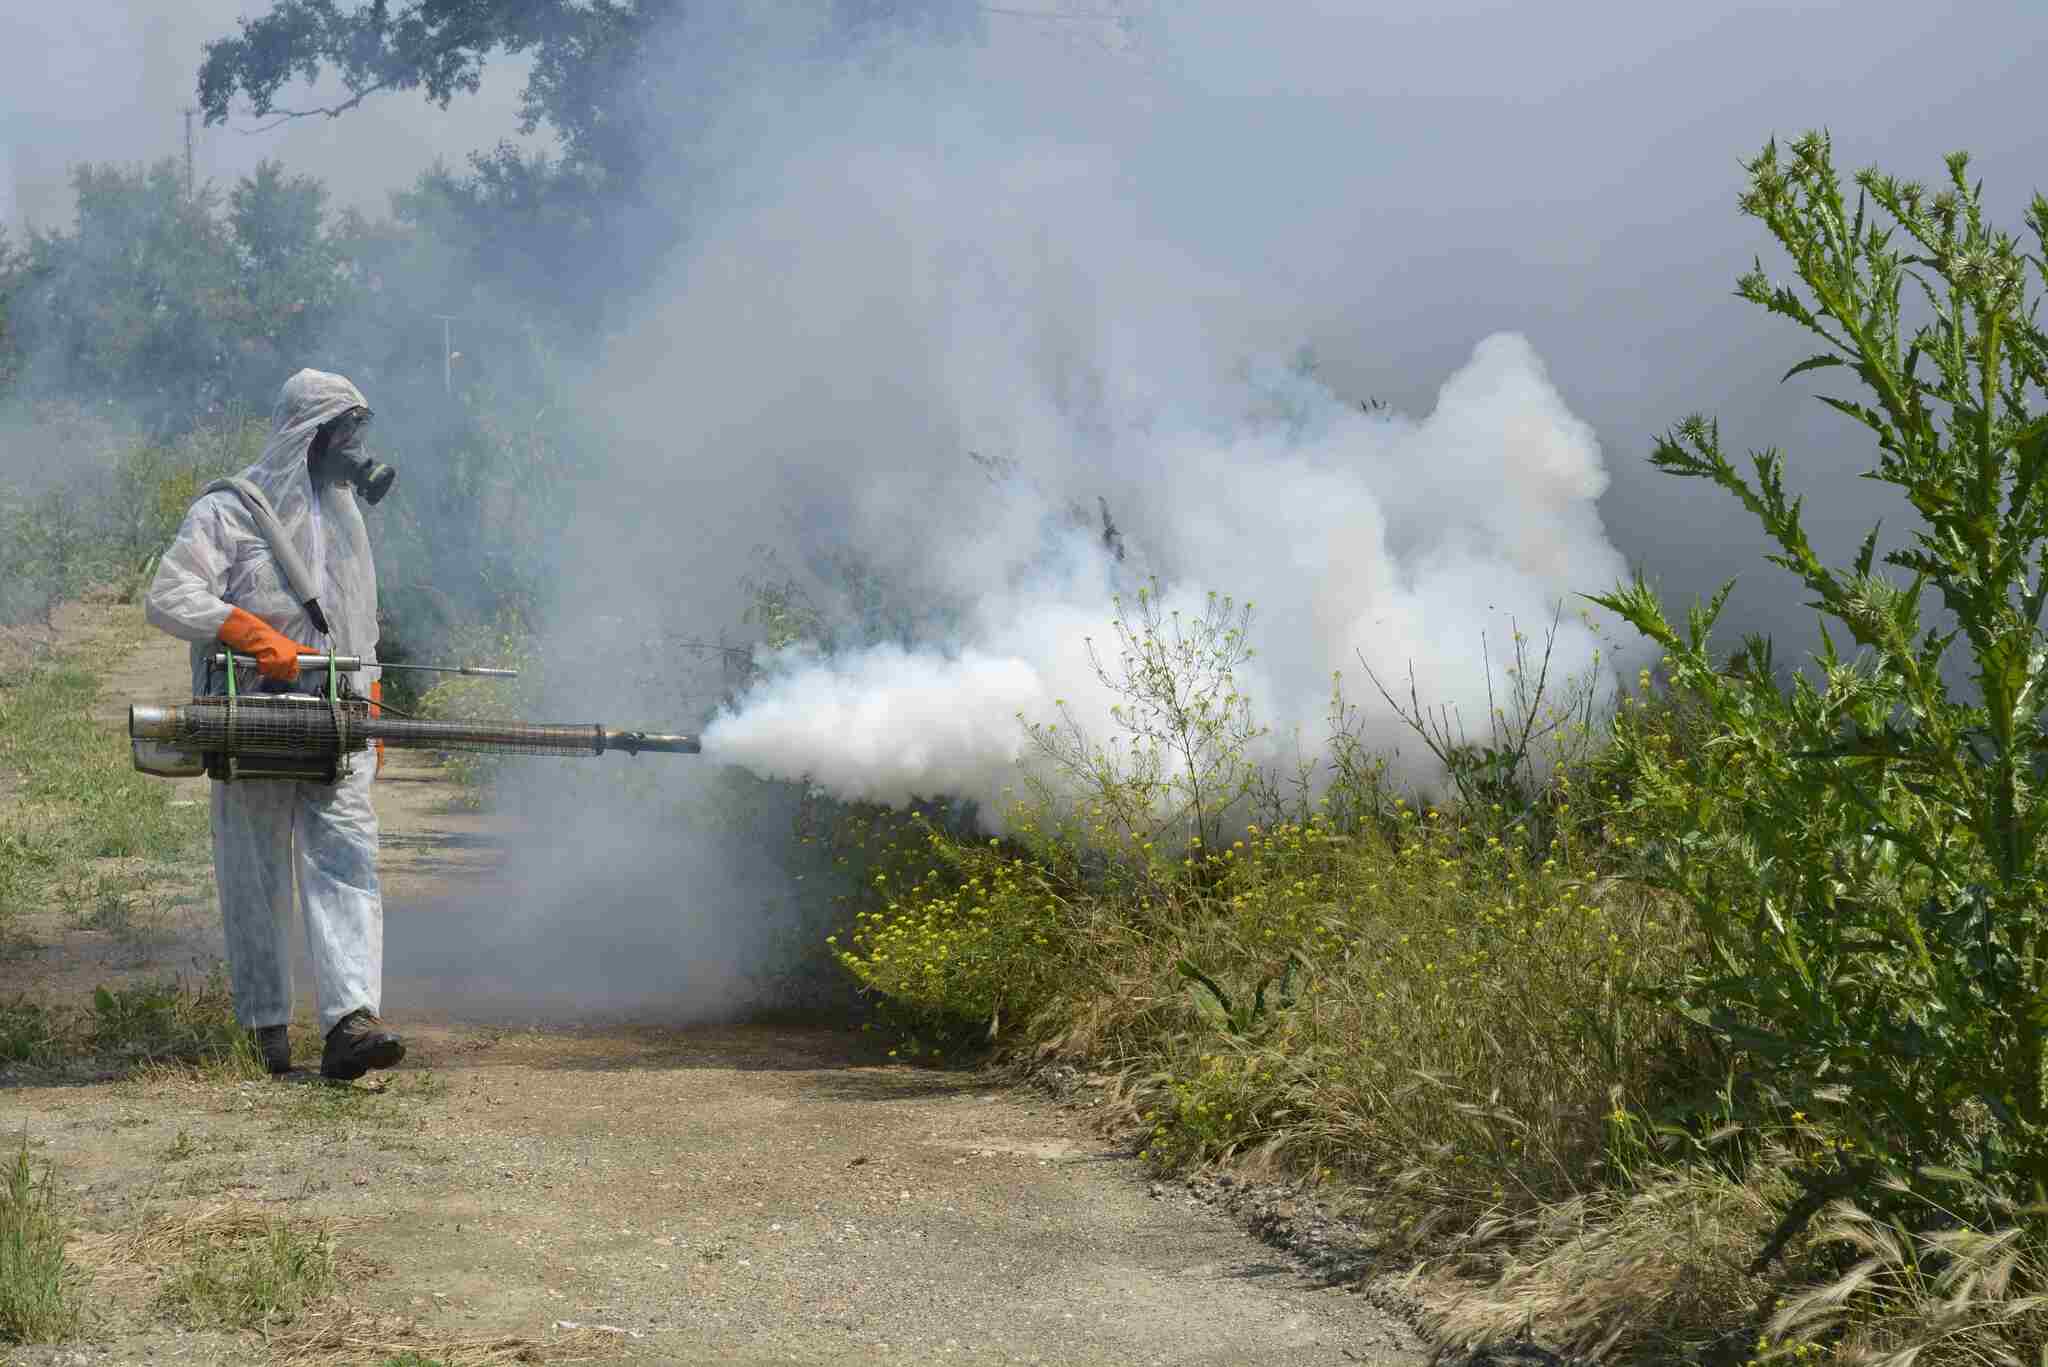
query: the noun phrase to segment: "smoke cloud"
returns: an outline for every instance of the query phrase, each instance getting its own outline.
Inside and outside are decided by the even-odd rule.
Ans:
[[[1212,202],[1189,221],[1192,185],[1209,179],[1206,95],[1121,51],[998,33],[980,48],[896,49],[829,78],[766,67],[747,82],[746,156],[713,156],[731,174],[697,193],[704,224],[648,315],[615,345],[594,380],[632,458],[621,481],[658,522],[639,537],[622,511],[576,545],[565,572],[593,572],[628,620],[673,612],[675,577],[713,584],[744,556],[731,528],[765,541],[779,516],[817,564],[854,553],[925,616],[872,650],[771,661],[770,679],[707,730],[707,755],[849,798],[971,797],[995,811],[1026,743],[1020,720],[1054,721],[1062,703],[1098,737],[1114,730],[1088,645],[1112,652],[1111,597],[1158,580],[1170,610],[1199,615],[1210,592],[1253,604],[1255,659],[1239,678],[1271,732],[1259,758],[1312,754],[1322,741],[1335,672],[1378,719],[1368,738],[1392,746],[1399,726],[1367,688],[1361,662],[1459,713],[1484,731],[1490,648],[1496,689],[1513,629],[1539,636],[1564,603],[1554,673],[1584,673],[1601,647],[1572,594],[1609,587],[1627,572],[1597,512],[1608,479],[1594,432],[1570,412],[1525,338],[1479,334],[1424,414],[1379,412],[1329,386],[1301,352],[1305,295],[1245,244],[1277,206]],[[1115,521],[1126,555],[1107,552],[1098,507]],[[828,572],[809,585],[831,608],[835,586]]]
[[[554,681],[538,712],[707,728],[702,759],[540,768],[505,794],[539,838],[510,853],[518,905],[492,908],[493,931],[435,951],[470,972],[532,973],[536,989],[712,1016],[761,999],[761,972],[824,934],[834,871],[784,846],[798,791],[754,780],[800,780],[841,799],[967,798],[996,826],[1028,742],[1022,723],[1071,714],[1104,739],[1112,697],[1092,670],[1090,648],[1113,654],[1112,600],[1157,580],[1166,610],[1200,614],[1210,592],[1251,603],[1254,656],[1238,677],[1270,732],[1255,757],[1284,764],[1321,747],[1335,672],[1369,716],[1368,742],[1395,746],[1400,727],[1366,686],[1361,661],[1484,729],[1490,649],[1496,688],[1513,628],[1539,636],[1563,602],[1554,674],[1590,670],[1602,644],[1571,598],[1626,574],[1597,511],[1608,478],[1595,432],[1573,415],[1525,337],[1476,329],[1430,403],[1395,413],[1327,381],[1301,342],[1314,309],[1308,262],[1280,271],[1256,246],[1259,226],[1293,211],[1215,194],[1207,97],[1140,47],[999,27],[980,45],[892,44],[831,65],[793,61],[768,20],[742,33],[657,55],[679,99],[709,63],[725,96],[678,155],[673,203],[688,204],[692,229],[647,304],[576,381],[581,411],[606,451],[550,564],[564,605],[546,654],[592,666]],[[734,706],[707,717],[716,682],[679,655],[649,671],[665,641],[712,639],[739,620],[757,547],[768,544],[842,643],[832,655],[783,652]],[[1343,140],[1335,128],[1289,154],[1311,165]],[[1335,186],[1333,213],[1359,212],[1370,187]]]
[[[1261,411],[1270,389],[1182,396],[1187,404],[1241,400],[1234,421],[1123,432],[1107,443],[1099,473],[1158,478],[1144,562],[1166,569],[1164,611],[1198,618],[1211,592],[1251,602],[1256,658],[1237,677],[1272,732],[1255,757],[1277,764],[1319,748],[1337,674],[1360,702],[1367,665],[1383,680],[1412,679],[1426,705],[1448,705],[1484,734],[1489,687],[1505,698],[1513,631],[1538,635],[1579,585],[1613,582],[1626,568],[1604,536],[1594,503],[1607,482],[1593,433],[1567,411],[1526,340],[1505,333],[1483,340],[1424,419],[1374,416],[1295,376],[1284,419]],[[879,647],[838,659],[781,661],[782,669],[706,732],[707,752],[773,778],[807,779],[840,796],[899,804],[941,794],[971,797],[995,814],[1026,750],[1020,720],[1053,721],[1065,711],[1098,739],[1118,731],[1088,645],[1113,658],[1109,595],[1133,592],[1146,565],[1117,565],[1091,530],[1069,528],[1046,544],[976,539],[977,551],[930,543],[942,560],[975,552],[1004,565],[1040,564],[1016,587],[979,596],[956,650]],[[1559,680],[1597,670],[1602,643],[1589,621],[1571,612],[1561,626],[1553,665]],[[1015,490],[1011,531],[1059,525],[1062,509],[1035,490]],[[1400,722],[1373,696],[1367,740],[1390,751],[1400,743]],[[1057,436],[1069,451],[1084,438],[1071,429]]]

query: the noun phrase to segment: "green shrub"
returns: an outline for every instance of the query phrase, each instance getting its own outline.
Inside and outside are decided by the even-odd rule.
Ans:
[[[2034,322],[2027,280],[2044,266],[1986,223],[1963,156],[1952,157],[1940,192],[1866,170],[1849,205],[1824,136],[1810,135],[1752,160],[1743,211],[1761,220],[1794,261],[1796,285],[1745,275],[1741,295],[1822,338],[1824,350],[1787,373],[1846,367],[1868,393],[1823,400],[1869,429],[1878,449],[1870,478],[1899,489],[1920,519],[1907,543],[1881,557],[1903,580],[1881,573],[1874,530],[1850,567],[1824,566],[1810,545],[1777,452],[1758,454],[1749,478],[1723,456],[1714,424],[1692,417],[1659,442],[1653,463],[1676,476],[1708,479],[1741,500],[1779,547],[1771,561],[1799,576],[1820,612],[1859,652],[1845,657],[1825,625],[1815,670],[1782,686],[1767,642],[1753,639],[1734,662],[1716,666],[1708,640],[1728,589],[1674,627],[1641,580],[1598,598],[1666,651],[1670,680],[1709,722],[1704,744],[1681,744],[1667,717],[1624,710],[1613,756],[1628,793],[1616,816],[1644,837],[1654,878],[1690,906],[1710,953],[1673,987],[1681,1007],[1792,1103],[1827,1118],[1874,1156],[1843,1179],[1873,1201],[1888,1200],[1877,1179],[1896,1169],[1907,1186],[1944,1186],[1949,1164],[2014,1194],[2048,1191],[2048,1084],[2042,1051],[2048,1000],[2040,756],[2048,744],[2039,716],[2048,667],[2038,625],[2044,592],[2037,573],[2048,531],[2048,420],[2034,411],[2048,382],[2048,341]],[[1972,661],[1974,699],[1952,694],[1945,672],[1958,641]],[[2036,196],[2027,217],[2037,242],[2048,244],[2048,202]],[[1923,626],[1920,600],[1934,590],[1950,621]],[[1906,303],[1917,296],[1931,321],[1909,324]]]
[[[1621,1176],[1615,1117],[1654,1103],[1657,1080],[1681,1048],[1683,1023],[1649,989],[1684,970],[1697,947],[1674,902],[1609,875],[1600,861],[1627,839],[1588,839],[1601,810],[1584,790],[1584,699],[1553,708],[1542,668],[1499,716],[1510,737],[1515,802],[1417,808],[1362,750],[1354,711],[1333,698],[1333,745],[1294,800],[1246,757],[1259,728],[1231,673],[1243,656],[1243,613],[1219,597],[1199,623],[1164,621],[1149,591],[1119,624],[1126,651],[1103,680],[1124,695],[1118,736],[1086,737],[1067,719],[1031,731],[1051,770],[1010,813],[1006,838],[974,837],[931,820],[872,821],[864,830],[879,846],[838,955],[860,984],[889,1000],[916,1055],[970,1035],[1112,1063],[1128,1071],[1150,1130],[1145,1155],[1167,1166],[1248,1153],[1400,1183],[1444,1212],[1529,1204]]]
[[[917,874],[911,859],[886,860],[871,875],[874,909],[857,911],[839,960],[860,981],[918,1016],[984,1025],[993,1037],[1005,1022],[1037,1011],[1054,991],[1052,976],[1065,966],[1051,946],[1069,933],[1070,922],[1060,894],[1040,866],[992,843],[966,843],[928,825],[919,827],[931,867]],[[910,856],[917,847],[907,840],[900,850]]]
[[[1118,734],[1107,740],[1090,736],[1061,700],[1059,722],[1024,724],[1035,753],[1048,764],[1060,792],[1084,792],[1099,813],[1098,824],[1130,844],[1215,842],[1235,811],[1256,792],[1258,767],[1247,755],[1247,746],[1266,733],[1236,681],[1236,671],[1255,656],[1248,637],[1253,606],[1211,593],[1195,615],[1164,606],[1156,580],[1137,591],[1134,606],[1113,598],[1114,659],[1106,661],[1090,640],[1089,660],[1100,683],[1118,699],[1109,709]]]

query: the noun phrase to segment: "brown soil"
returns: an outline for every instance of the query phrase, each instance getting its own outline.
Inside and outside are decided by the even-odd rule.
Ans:
[[[1089,1109],[968,1073],[902,1067],[850,1024],[575,1024],[569,1010],[510,1028],[502,1004],[409,979],[390,962],[385,1014],[410,1042],[402,1067],[342,1090],[311,1081],[237,1082],[173,1073],[62,1085],[36,1080],[0,1087],[0,1126],[53,1166],[82,1232],[76,1254],[95,1275],[91,1337],[25,1362],[385,1362],[410,1349],[431,1360],[790,1363],[1301,1364],[1421,1361],[1414,1339],[1361,1297],[1321,1286],[1222,1216],[1161,1196],[1140,1167],[1089,1124]],[[255,1210],[329,1228],[344,1251],[345,1306],[259,1336],[181,1330],[155,1307],[145,1231],[160,1223]],[[383,826],[387,925],[487,892],[504,840],[545,838],[460,809],[428,760],[394,753],[375,794]],[[0,964],[0,996],[79,1000],[97,983],[206,968],[220,948],[205,868],[153,873],[179,890],[149,933],[115,937],[46,921],[31,928],[42,947]],[[119,727],[129,700],[178,694],[183,647],[146,631],[133,608],[71,608],[58,626],[66,645],[108,651],[110,684],[98,714]],[[205,780],[194,780],[179,800],[205,801]]]

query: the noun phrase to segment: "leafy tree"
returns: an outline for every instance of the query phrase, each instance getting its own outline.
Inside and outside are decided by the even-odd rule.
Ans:
[[[237,330],[246,356],[273,375],[289,371],[296,356],[313,354],[318,335],[348,301],[336,243],[326,231],[326,189],[314,176],[287,176],[279,162],[265,160],[228,195],[228,218],[238,256]]]
[[[285,368],[304,362],[348,300],[337,245],[324,228],[326,189],[310,176],[289,176],[276,162],[265,162],[223,196],[211,186],[187,187],[180,164],[169,158],[148,167],[87,164],[75,169],[76,228],[33,234],[12,275],[9,341],[23,357],[25,377],[41,395],[83,395],[130,404],[147,423],[180,430],[200,413],[222,411],[238,401],[266,407]],[[0,285],[4,285],[8,264],[0,260]]]
[[[1753,513],[1779,548],[1769,559],[1800,578],[1824,620],[1817,674],[1780,687],[1767,641],[1753,640],[1733,665],[1717,667],[1707,640],[1728,588],[1677,628],[1642,580],[1597,598],[1665,649],[1671,682],[1710,712],[1717,735],[1692,751],[1664,743],[1667,730],[1621,718],[1617,753],[1630,776],[1629,823],[1656,833],[1655,875],[1692,905],[1711,951],[1711,968],[1683,986],[1688,1012],[1759,1066],[1780,1093],[1831,1115],[1872,1159],[1847,1162],[1833,1182],[1873,1181],[1889,1167],[1926,1186],[1957,1162],[2021,1195],[2048,1194],[2048,913],[2048,805],[2042,795],[2048,665],[2040,618],[2048,596],[2048,346],[2029,295],[2044,273],[2048,201],[2035,195],[2026,216],[2034,250],[1988,224],[1964,154],[1951,156],[1939,191],[1866,169],[1849,203],[1826,136],[1810,134],[1751,160],[1742,212],[1760,220],[1793,261],[1795,281],[1772,282],[1759,266],[1740,280],[1740,296],[1820,338],[1822,350],[1787,373],[1842,369],[1862,383],[1862,395],[1823,399],[1869,431],[1877,453],[1868,478],[1898,489],[1919,519],[1908,541],[1881,557],[1874,529],[1849,566],[1827,566],[1812,548],[1778,451],[1756,454],[1746,474],[1723,454],[1713,422],[1689,417],[1658,444],[1652,462],[1672,475],[1716,483]],[[1959,641],[1974,663],[1974,698],[1952,695],[1942,665]],[[1949,621],[1922,624],[1924,591],[1935,591]],[[1856,645],[1855,658],[1839,653],[1830,623]]]
[[[662,33],[689,34],[689,24],[707,22],[680,0],[404,0],[345,6],[340,0],[275,0],[268,13],[240,21],[240,34],[208,43],[197,86],[208,123],[224,122],[236,97],[245,97],[256,116],[339,115],[380,91],[420,91],[440,105],[479,87],[486,59],[495,53],[530,54],[534,62],[522,101],[522,132],[550,123],[561,135],[570,165],[631,185],[639,180],[645,152],[662,144],[659,122],[665,113],[649,99],[650,73],[641,61]],[[886,26],[912,26],[943,34],[971,33],[977,26],[978,8],[961,0],[819,0],[827,31],[844,44]],[[348,94],[331,106],[294,109],[277,103],[285,87],[295,80],[313,81],[331,68]]]
[[[232,240],[217,212],[218,196],[207,186],[188,192],[180,165],[170,158],[147,168],[83,165],[73,172],[78,224],[73,232],[32,232],[16,314],[33,381],[46,390],[134,399],[155,410],[209,407],[224,398],[238,273]]]
[[[338,117],[380,92],[416,92],[441,105],[478,88],[487,58],[503,52],[532,58],[518,127],[529,134],[545,124],[559,134],[561,157],[524,156],[508,145],[471,154],[466,172],[432,171],[399,203],[398,213],[464,250],[472,271],[534,312],[587,330],[600,324],[612,302],[629,296],[686,224],[685,205],[663,204],[645,214],[652,198],[686,185],[690,146],[718,92],[679,86],[664,55],[680,50],[729,43],[771,23],[739,7],[706,8],[669,0],[419,0],[351,5],[335,0],[274,0],[268,13],[242,21],[239,34],[209,43],[198,79],[199,98],[208,123],[221,123],[242,103],[258,117]],[[979,9],[967,0],[819,0],[814,40],[791,58],[836,61],[878,30],[907,27],[948,37],[977,31]],[[347,94],[328,106],[294,106],[281,102],[287,85],[333,73]],[[573,275],[559,269],[565,259],[581,263]]]

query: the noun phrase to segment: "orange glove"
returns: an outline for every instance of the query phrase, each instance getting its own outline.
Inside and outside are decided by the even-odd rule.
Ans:
[[[262,677],[278,682],[291,682],[299,675],[298,656],[302,653],[319,653],[292,641],[246,610],[236,607],[219,630],[219,639],[231,650],[256,657]]]
[[[374,718],[381,715],[381,679],[372,682],[369,687],[370,706],[369,715]],[[376,764],[373,777],[380,777],[385,763],[385,743],[380,739],[373,742],[376,755]]]

